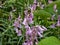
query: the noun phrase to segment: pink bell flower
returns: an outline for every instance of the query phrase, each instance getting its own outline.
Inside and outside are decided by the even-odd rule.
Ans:
[[[15,20],[14,24],[13,25],[13,26],[17,27],[21,27],[20,26],[19,22]]]
[[[27,18],[24,18],[24,20],[22,24],[27,25],[28,25],[27,20]]]
[[[48,0],[48,2],[49,4],[53,2],[52,0]]]
[[[60,14],[58,17],[57,25],[55,26],[60,26]]]
[[[53,24],[49,27],[51,28],[55,28],[55,24]]]
[[[21,30],[18,30],[17,36],[21,36],[22,34]]]
[[[14,29],[16,32],[17,34],[18,32],[18,28],[16,26]]]
[[[58,12],[56,3],[53,8],[55,12]]]

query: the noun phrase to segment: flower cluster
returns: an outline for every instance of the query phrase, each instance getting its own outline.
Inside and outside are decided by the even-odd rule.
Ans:
[[[34,45],[34,43],[37,45],[38,43],[38,37],[37,36],[43,37],[43,35],[42,35],[45,30],[46,30],[48,29],[43,26],[38,25],[34,26],[31,27],[27,25],[26,27],[25,25],[26,31],[26,39],[24,43],[22,44],[25,45]]]
[[[30,12],[27,10],[24,11],[25,16],[24,19],[23,24],[26,25],[33,23],[33,14],[30,10]]]
[[[22,18],[21,20],[20,16],[15,20],[13,25],[16,32],[18,36],[21,36],[22,34],[20,28],[22,27],[21,22]]]
[[[58,15],[58,19],[56,23],[54,23],[49,27],[51,28],[55,28],[56,26],[60,27],[60,15]]]
[[[51,28],[55,28],[57,25],[59,28],[60,24],[60,15],[58,15],[58,17],[57,22],[52,24],[50,27]],[[58,12],[57,7],[57,5],[55,3],[53,7],[54,11],[54,12]],[[55,19],[56,14],[54,14],[53,16],[52,14],[51,20],[54,21]]]
[[[34,18],[33,11],[36,10],[36,5],[37,7],[36,2],[37,4],[36,0],[34,0],[34,3],[32,7],[30,8],[31,10],[26,9],[25,11],[24,9],[24,18],[23,22],[20,16],[15,20],[13,25],[15,30],[17,34],[17,36],[22,36],[23,32],[22,33],[21,29],[23,25],[26,30],[25,34],[24,37],[25,35],[25,40],[22,45],[32,45],[36,44],[37,45],[38,41],[38,36],[43,37],[43,35],[42,35],[45,30],[47,30],[47,28],[43,26],[40,25],[32,26],[29,25],[34,23],[33,18]]]

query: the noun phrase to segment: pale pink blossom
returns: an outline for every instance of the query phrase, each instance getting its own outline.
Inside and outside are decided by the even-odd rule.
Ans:
[[[27,20],[25,17],[24,20],[22,24],[27,25],[28,25]]]
[[[37,0],[33,0],[35,1],[32,3],[37,3]]]
[[[31,12],[27,17],[28,22],[29,24],[33,24],[33,13]]]
[[[51,20],[53,21],[55,19],[55,15],[52,15]]]
[[[40,5],[38,1],[37,5],[39,8]]]
[[[13,26],[15,27],[22,28],[21,22],[22,20],[20,16],[19,17],[15,19]]]
[[[19,17],[18,16],[17,21],[21,21],[20,22],[22,21],[20,14]]]
[[[32,8],[33,6],[33,10],[36,10],[36,6],[38,5],[34,4],[33,4]]]
[[[27,43],[25,42],[21,45],[27,45]]]
[[[44,5],[45,6],[43,3],[40,7],[42,9],[44,9]]]
[[[45,30],[46,30],[48,29],[44,26],[41,27]]]
[[[29,24],[33,24],[33,22],[32,18],[29,18],[27,19]]]
[[[57,7],[56,3],[53,8],[54,8],[55,11]]]
[[[25,10],[24,11],[25,16],[29,15],[28,14],[28,10],[27,9]]]
[[[56,3],[53,7],[54,11],[57,12],[58,12]]]
[[[21,36],[22,34],[21,30],[18,30],[17,36]]]
[[[60,14],[58,17],[57,25],[55,26],[60,26]]]
[[[43,31],[44,30],[41,26],[37,25],[36,26],[38,29]]]
[[[16,26],[14,29],[16,32],[17,34],[18,32],[18,28]]]
[[[43,26],[36,25],[38,35],[41,37],[43,37],[42,33],[46,30],[47,30],[47,28]]]
[[[33,13],[31,13],[27,15],[24,19],[23,23],[24,25],[33,24]]]
[[[43,36],[39,31],[38,34],[40,37],[44,37]]]
[[[50,28],[55,28],[55,26],[57,25],[54,24],[50,25]]]
[[[49,4],[53,2],[52,0],[48,0],[48,2]]]
[[[57,24],[56,26],[60,26],[60,21],[58,19]]]
[[[26,39],[28,39],[28,36],[31,36],[32,32],[31,28],[29,26],[25,26],[26,30]]]
[[[37,2],[37,0],[34,0],[33,4],[34,3],[32,6],[32,9],[35,10],[36,10]]]
[[[14,24],[13,25],[13,26],[17,27],[21,27],[20,26],[19,22],[15,20]]]

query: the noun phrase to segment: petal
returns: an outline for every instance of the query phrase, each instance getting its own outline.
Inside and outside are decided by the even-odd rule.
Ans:
[[[18,33],[18,28],[15,27],[14,30],[15,28],[16,33]]]
[[[18,30],[17,36],[21,36],[22,35],[21,30]]]

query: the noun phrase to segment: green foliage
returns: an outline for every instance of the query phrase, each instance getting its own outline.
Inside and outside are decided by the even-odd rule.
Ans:
[[[56,37],[52,36],[51,37],[47,37],[47,38],[41,40],[38,44],[39,45],[60,45],[60,42]]]
[[[13,22],[15,20],[9,21],[5,19],[4,21],[3,19],[0,19],[0,45],[15,45],[16,44],[16,45],[23,45],[21,44],[23,42],[23,36],[20,37],[19,38],[15,32],[13,27]],[[21,41],[22,40],[22,41]],[[21,42],[21,43],[20,42]]]
[[[46,20],[46,19],[51,17],[51,14],[43,10],[36,10],[34,13],[35,19],[36,17],[39,18]]]
[[[60,14],[59,11],[60,13],[60,0],[58,1],[56,1],[50,4],[48,4],[44,10],[52,14],[56,14],[55,11],[54,13],[53,7],[55,3],[57,6],[58,13],[56,13],[59,14]]]
[[[50,20],[51,16],[51,14],[43,10],[36,10],[34,13],[34,18],[35,22],[39,23],[37,24],[46,25],[44,26],[50,25],[51,21],[50,24],[48,20]]]

